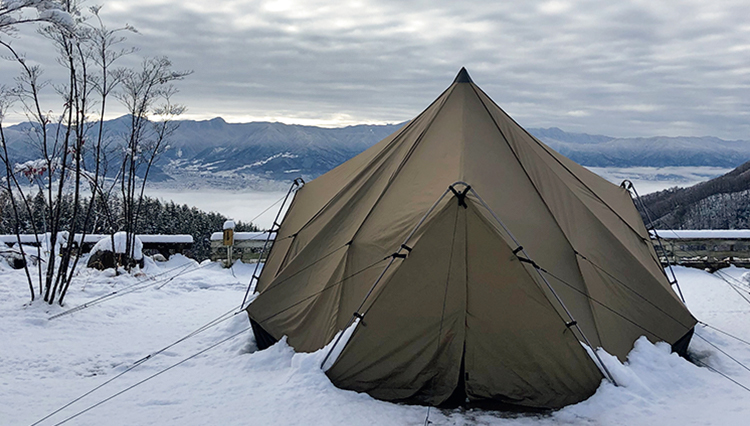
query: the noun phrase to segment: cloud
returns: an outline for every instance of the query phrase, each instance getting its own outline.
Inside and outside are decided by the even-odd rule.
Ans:
[[[448,86],[461,66],[466,66],[474,79],[497,103],[527,127],[551,127],[616,136],[635,136],[691,134],[750,140],[750,124],[747,120],[750,70],[744,54],[748,50],[750,30],[745,21],[750,5],[743,1],[704,2],[695,0],[652,2],[639,1],[603,2],[595,0],[519,2],[420,0],[408,2],[363,0],[334,2],[321,0],[231,1],[118,0],[106,2],[102,14],[111,25],[133,24],[142,34],[130,36],[129,43],[141,47],[141,55],[168,55],[179,69],[192,69],[196,72],[180,84],[179,100],[188,105],[190,118],[222,116],[230,122],[256,118],[330,125],[363,122],[399,122],[414,117]]]

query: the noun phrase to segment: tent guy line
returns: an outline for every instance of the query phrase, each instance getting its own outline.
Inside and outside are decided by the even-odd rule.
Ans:
[[[688,326],[682,322],[664,310],[660,307],[649,300],[644,296],[610,273],[605,269],[580,253],[576,251],[575,254],[611,278],[616,282],[626,289],[630,291],[636,295],[644,301],[648,303],[668,317],[679,324],[686,327]]]
[[[750,346],[750,342],[727,332],[717,328],[713,326],[702,321],[699,321],[699,324],[717,331],[720,333],[725,335],[736,340],[749,346]]]
[[[750,388],[744,385],[722,372],[702,361],[697,359],[693,361],[700,366],[704,367],[728,380],[746,391],[750,392]]]
[[[230,319],[242,311],[236,311],[236,307],[222,314],[195,330],[170,344],[139,359],[134,362],[127,368],[123,371],[79,396],[33,423],[29,426],[35,426],[98,390],[152,359],[171,348],[185,341]],[[58,424],[66,422],[88,410],[86,409]],[[102,403],[118,395],[115,395],[107,399],[99,402]],[[242,332],[248,331],[245,328]]]
[[[726,356],[743,368],[748,371],[750,371],[750,367],[747,366],[726,352],[721,349],[717,346],[696,332],[696,336],[707,343]]]
[[[252,328],[249,326],[224,339],[213,344],[192,355],[185,358],[178,362],[173,364],[166,368],[157,372],[114,394],[78,412],[55,424],[54,426],[59,426],[89,411],[146,382],[204,353],[218,346],[231,340],[240,335],[248,331]]]
[[[255,281],[256,284],[259,278],[258,271],[259,266],[263,260],[263,256],[266,255],[272,235],[277,235],[278,230],[280,225],[279,220],[290,195],[294,193],[304,184],[304,180],[300,177],[294,179],[287,193],[276,202],[267,208],[260,214],[250,221],[257,219],[277,203],[283,200],[283,201],[274,219],[271,228],[267,231],[267,236],[254,269],[253,273],[242,301],[241,306],[244,307],[248,297],[252,290],[252,286]]]
[[[734,280],[734,278],[730,277],[723,272],[719,269],[714,272],[728,285],[743,299],[750,305],[750,300],[741,292],[737,285],[731,283],[729,280],[730,279]],[[680,236],[676,230],[666,225],[667,231],[672,232],[680,240]],[[649,216],[653,213],[647,206],[643,205],[644,212]],[[699,254],[691,250],[687,249],[685,251],[690,254],[694,255],[696,258]],[[671,262],[667,262],[670,264],[671,269]]]
[[[131,293],[150,287],[155,286],[159,289],[176,278],[196,271],[208,265],[208,263],[201,265],[197,265],[190,263],[173,269],[183,269],[176,274],[163,279],[148,283],[139,282],[124,288],[99,297],[50,317],[49,320],[56,319],[88,308]]]

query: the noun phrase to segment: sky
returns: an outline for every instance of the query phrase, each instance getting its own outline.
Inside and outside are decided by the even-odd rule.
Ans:
[[[185,118],[201,120],[220,116],[229,122],[274,121],[335,127],[361,123],[395,123],[411,119],[429,105],[451,82],[460,68],[466,66],[474,81],[524,127],[558,127],[566,131],[623,137],[642,136],[715,136],[727,139],[750,139],[750,1],[662,0],[497,2],[492,0],[452,1],[358,0],[354,1],[294,0],[104,0],[101,14],[110,27],[132,24],[140,33],[129,35],[127,43],[141,50],[121,63],[137,63],[137,57],[167,55],[179,69],[194,72],[179,84],[177,100],[188,107]],[[54,76],[54,63],[37,38],[21,34],[14,43],[47,67],[48,76]],[[6,85],[16,71],[6,62],[0,65],[0,77]],[[120,115],[117,107],[109,114]]]

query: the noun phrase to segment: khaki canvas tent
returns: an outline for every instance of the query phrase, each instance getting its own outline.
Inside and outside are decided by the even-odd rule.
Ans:
[[[451,399],[475,401],[488,400],[525,407],[556,408],[588,398],[608,372],[597,367],[597,357],[587,347],[600,348],[624,360],[638,336],[671,344],[675,350],[685,351],[696,321],[672,289],[661,267],[645,227],[627,191],[608,182],[549,148],[522,129],[474,83],[463,68],[451,86],[420,115],[373,147],[299,189],[285,217],[255,290],[258,294],[247,310],[261,349],[285,336],[296,351],[313,352],[331,343],[342,329],[354,330],[350,337],[338,340],[326,374],[337,387],[368,393],[378,399],[439,405]]]

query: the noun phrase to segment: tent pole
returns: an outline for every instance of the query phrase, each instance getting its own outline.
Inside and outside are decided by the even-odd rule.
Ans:
[[[671,285],[675,285],[677,288],[679,296],[683,303],[685,305],[685,300],[677,279],[676,275],[673,269],[672,263],[668,256],[661,239],[656,230],[649,212],[631,180],[624,180],[620,186],[628,191],[632,195],[634,194],[639,206],[649,223],[648,226],[648,230],[653,233],[657,241],[659,249],[664,256],[666,261],[672,278],[670,279],[664,271],[664,273]],[[657,260],[661,269],[662,266],[657,252]]]
[[[260,264],[264,254],[267,254],[267,248],[271,239],[272,233],[278,231],[280,227],[280,223],[278,223],[279,218],[292,192],[296,193],[295,189],[298,189],[304,186],[304,181],[301,177],[294,179],[277,213],[270,230],[268,231],[268,235],[265,241],[257,262],[256,263],[252,276],[242,302],[240,311],[246,308],[245,304],[253,286],[254,281],[257,284],[259,277],[257,273]]]
[[[412,249],[407,244],[416,232],[423,224],[427,218],[436,208],[443,199],[451,190],[452,184],[438,199],[424,215],[412,230],[397,250],[397,251],[390,255],[391,259],[374,282],[357,309],[353,314],[346,326],[338,335],[338,336],[322,361],[320,368],[323,369],[326,363],[343,336],[345,330],[352,326],[356,318],[363,319],[365,313],[360,312],[375,289],[397,258],[406,258],[408,254]],[[402,253],[402,250],[406,250],[407,253]],[[454,185],[463,182],[457,182],[452,185]]]
[[[517,247],[513,252],[517,257],[521,261],[532,265],[537,273],[563,309],[568,319],[565,325],[569,328],[574,327],[582,337],[587,346],[588,346],[604,372],[606,377],[613,385],[618,386],[614,378],[583,331],[565,304],[546,278],[542,273],[542,268],[532,260],[523,247],[495,213],[486,203],[473,188],[468,187],[472,194],[479,200],[482,205],[492,216],[508,235]],[[521,252],[525,257],[518,256]]]

